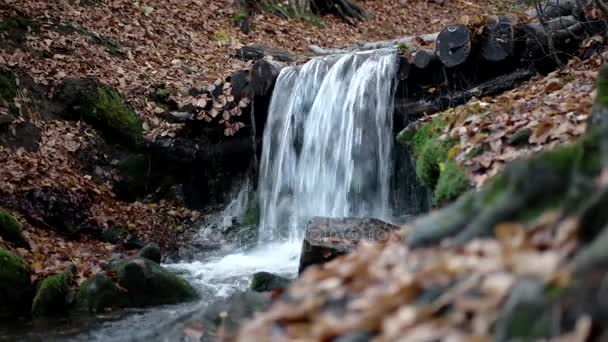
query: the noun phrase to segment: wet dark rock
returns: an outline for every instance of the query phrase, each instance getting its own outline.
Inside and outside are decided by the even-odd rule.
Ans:
[[[217,333],[220,329],[229,334],[237,332],[242,323],[247,320],[252,318],[256,312],[260,312],[266,310],[270,304],[270,300],[268,296],[261,293],[248,291],[244,292],[238,292],[231,295],[227,298],[218,300],[205,309],[200,320],[206,329],[201,341],[217,341]]]
[[[133,234],[129,234],[126,238],[123,244],[123,247],[128,250],[139,249],[141,249],[145,247],[146,243],[142,239],[137,236]]]
[[[389,237],[390,233],[399,229],[399,227],[374,218],[322,218],[318,217],[312,219],[307,223],[305,236],[302,247],[299,270],[300,274],[306,268],[311,265],[324,263],[333,259],[338,256],[346,254],[353,250],[356,244],[362,240],[383,241]]]
[[[262,271],[254,274],[252,280],[250,287],[251,291],[261,292],[265,292],[277,290],[281,290],[287,287],[291,282],[291,280],[269,272]]]
[[[71,286],[76,275],[76,267],[72,265],[62,273],[45,278],[39,285],[35,296],[33,302],[31,311],[33,316],[49,316],[63,313],[73,304],[70,297],[72,292]]]
[[[178,303],[198,299],[198,294],[187,281],[151,260],[143,258],[136,258],[129,260],[116,260],[107,265],[112,274],[116,275],[116,282],[105,273],[100,273],[93,276],[82,285],[79,294],[79,303],[92,311],[101,311],[109,308],[140,307]]]
[[[25,238],[22,231],[22,225],[9,213],[5,209],[0,208],[0,237],[9,242],[14,244],[19,247],[29,248],[29,244]]]
[[[157,243],[148,243],[143,247],[139,253],[139,257],[145,258],[154,262],[160,264],[161,260],[161,250]]]
[[[0,246],[0,317],[27,314],[29,310],[32,292],[33,290],[30,278],[30,268],[22,259],[4,248]]]
[[[97,273],[90,278],[81,285],[78,295],[78,304],[92,312],[102,312],[105,310],[126,307],[130,305],[128,298],[123,289],[121,289],[106,273]]]
[[[112,226],[112,227],[107,228],[101,232],[99,237],[101,241],[107,242],[113,244],[118,244],[121,240],[124,235],[125,235],[125,231],[121,228],[116,226]]]
[[[154,262],[143,258],[137,258],[118,264],[115,268],[119,284],[127,290],[129,301],[131,305],[139,307],[152,305],[171,304],[192,300],[197,298],[198,294],[187,281]]]
[[[92,201],[92,194],[81,191],[67,192],[59,189],[47,188],[41,188],[24,192],[17,197],[10,197],[0,198],[9,208],[17,210],[29,220],[35,221],[39,224],[55,230],[66,236],[75,236],[82,231],[96,232],[99,228],[91,218],[90,208]]]

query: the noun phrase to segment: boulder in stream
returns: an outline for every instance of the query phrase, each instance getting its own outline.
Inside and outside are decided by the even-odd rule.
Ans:
[[[23,314],[27,312],[29,307],[29,301],[31,300],[32,286],[30,278],[30,268],[22,259],[4,248],[0,247],[0,317]]]
[[[281,290],[287,287],[291,282],[291,280],[269,272],[262,271],[254,274],[252,280],[250,287],[251,290],[257,292],[266,292],[270,291]]]
[[[198,299],[198,293],[187,281],[153,261],[141,257],[128,260],[122,260],[114,262],[110,265],[107,273],[96,274],[83,284],[80,290],[79,297],[80,303],[92,311],[99,311],[109,308],[132,307],[141,307],[157,305],[172,304]]]
[[[161,260],[161,250],[157,243],[148,243],[140,250],[139,255],[140,257],[145,258],[154,262],[158,264],[160,264]]]
[[[16,246],[29,248],[29,244],[25,238],[22,231],[22,225],[8,212],[0,207],[0,236],[7,241],[12,243],[16,245]]]
[[[398,226],[373,218],[332,218],[314,217],[307,223],[305,237],[302,246],[299,269],[299,274],[310,265],[326,263],[338,256],[346,254],[353,250],[356,244],[361,240],[382,241],[386,240],[392,231],[399,230]]]
[[[76,274],[76,267],[73,264],[60,274],[53,275],[46,278],[39,284],[32,306],[32,316],[49,316],[66,311],[73,302],[73,296],[69,295],[73,293],[71,286]]]

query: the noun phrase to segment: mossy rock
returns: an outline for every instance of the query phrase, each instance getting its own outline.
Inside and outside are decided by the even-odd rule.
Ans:
[[[127,292],[128,299],[131,306],[139,307],[156,305],[173,304],[193,300],[198,298],[198,294],[194,288],[184,279],[156,263],[150,260],[143,258],[137,258],[116,264],[113,268],[118,276],[118,282]]]
[[[462,167],[454,160],[452,149],[457,145],[457,141],[451,138],[445,139],[439,139],[443,129],[448,123],[445,118],[441,116],[437,116],[432,121],[418,125],[411,125],[398,134],[397,138],[400,143],[404,144],[410,148],[415,158],[415,168],[418,179],[425,185],[434,190],[434,199],[436,203],[442,203],[453,200],[470,188],[470,184],[466,176]]]
[[[143,247],[139,253],[139,257],[145,258],[159,264],[161,263],[161,250],[157,243],[149,243]]]
[[[29,312],[32,289],[29,266],[19,257],[4,248],[0,247],[0,316],[7,315],[18,315],[25,314]]]
[[[143,141],[141,121],[136,114],[128,105],[123,97],[111,87],[98,81],[93,76],[80,79],[68,79],[64,81],[56,97],[59,102],[63,104],[65,108],[62,114],[71,119],[78,119],[83,120],[102,132],[107,139],[112,141],[135,146]]]
[[[99,238],[102,241],[107,242],[113,244],[118,244],[125,235],[127,233],[121,228],[116,226],[112,226],[104,230],[100,233]]]
[[[9,71],[0,71],[0,102],[11,103],[16,96],[18,88],[17,87],[17,82],[15,74]]]
[[[130,302],[127,293],[116,284],[109,276],[104,273],[97,273],[84,282],[81,286],[78,293],[78,305],[87,309],[92,312],[102,312],[109,309],[113,309],[122,308],[130,306]]]
[[[7,241],[12,243],[19,247],[29,248],[29,244],[25,238],[22,231],[22,225],[9,213],[5,209],[0,208],[0,236]]]
[[[285,288],[292,282],[288,279],[268,272],[256,272],[253,276],[250,288],[253,291],[260,292],[264,292],[276,290],[280,290]]]
[[[434,198],[437,203],[441,203],[451,201],[455,199],[470,188],[470,183],[462,167],[458,165],[455,161],[450,160],[444,163],[440,163],[440,174],[434,192]]]
[[[246,210],[241,219],[241,224],[245,226],[258,226],[260,219],[260,209],[259,198],[257,192],[251,192],[249,195],[248,205]]]
[[[76,267],[72,265],[62,273],[45,278],[40,284],[33,301],[32,308],[32,316],[49,316],[59,314],[65,312],[71,304],[68,298],[76,272]]]

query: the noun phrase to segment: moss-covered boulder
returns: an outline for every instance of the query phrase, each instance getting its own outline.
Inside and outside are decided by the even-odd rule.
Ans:
[[[5,240],[14,244],[19,247],[29,248],[29,244],[25,238],[22,231],[22,225],[8,212],[0,207],[0,236]]]
[[[117,260],[108,265],[108,273],[100,273],[93,276],[82,285],[79,291],[78,300],[80,305],[94,312],[110,309],[130,307],[140,307],[178,303],[198,299],[198,293],[187,281],[153,261],[143,258],[136,258],[129,260]],[[108,274],[115,274],[112,279]]]
[[[0,70],[0,103],[4,102],[5,103],[10,104],[17,94],[17,87],[16,78],[15,74],[9,71],[4,71]]]
[[[4,248],[0,247],[0,316],[27,314],[29,310],[32,290],[29,266],[19,257]]]
[[[120,263],[115,266],[119,284],[127,291],[129,301],[132,306],[139,307],[156,305],[171,304],[192,300],[198,297],[196,290],[184,279],[156,263],[144,258],[137,258]]]
[[[108,140],[125,144],[136,145],[142,141],[142,124],[136,113],[132,110],[121,95],[114,88],[99,82],[95,77],[85,77],[87,78],[65,80],[56,95],[56,100],[64,106],[60,114],[70,119],[83,120],[101,131]]]
[[[161,263],[161,250],[157,243],[149,243],[140,250],[139,255],[140,257],[145,258],[159,264]]]
[[[457,146],[457,141],[450,138],[442,137],[443,129],[447,124],[446,118],[437,115],[432,121],[421,124],[413,124],[405,128],[397,137],[398,141],[408,147],[415,158],[415,163],[416,175],[423,184],[434,190],[434,199],[436,203],[444,203],[453,200],[470,188],[470,183],[465,175],[463,167],[458,164],[454,159],[455,146]]]
[[[278,275],[267,272],[258,272],[253,275],[252,281],[250,285],[250,290],[258,292],[264,292],[284,289],[292,282],[288,279]]]
[[[59,314],[65,312],[72,303],[69,297],[76,272],[76,267],[72,265],[62,273],[45,278],[40,284],[38,288],[32,304],[32,316],[49,316]]]
[[[105,310],[121,308],[130,306],[128,296],[124,289],[120,288],[107,274],[103,273],[95,274],[81,285],[78,294],[78,304],[92,312],[101,312]]]

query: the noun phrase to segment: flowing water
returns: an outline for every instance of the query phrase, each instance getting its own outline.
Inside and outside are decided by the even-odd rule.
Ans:
[[[315,216],[336,217],[374,217],[388,220],[392,218],[390,181],[393,165],[391,156],[394,136],[392,130],[393,98],[397,61],[395,51],[380,50],[334,57],[314,59],[302,66],[285,68],[279,75],[271,103],[264,135],[263,148],[258,185],[261,217],[258,246],[226,246],[218,251],[196,254],[195,260],[165,265],[184,275],[202,294],[201,302],[166,307],[123,311],[106,317],[80,320],[77,327],[59,325],[60,332],[44,332],[44,339],[32,324],[29,335],[19,335],[24,340],[123,341],[172,341],[175,336],[168,333],[196,312],[200,311],[215,298],[224,297],[247,288],[254,272],[267,271],[291,277],[296,275],[305,219]],[[234,217],[244,215],[253,185],[247,180],[214,227],[225,225]],[[202,229],[200,238],[213,229]]]

